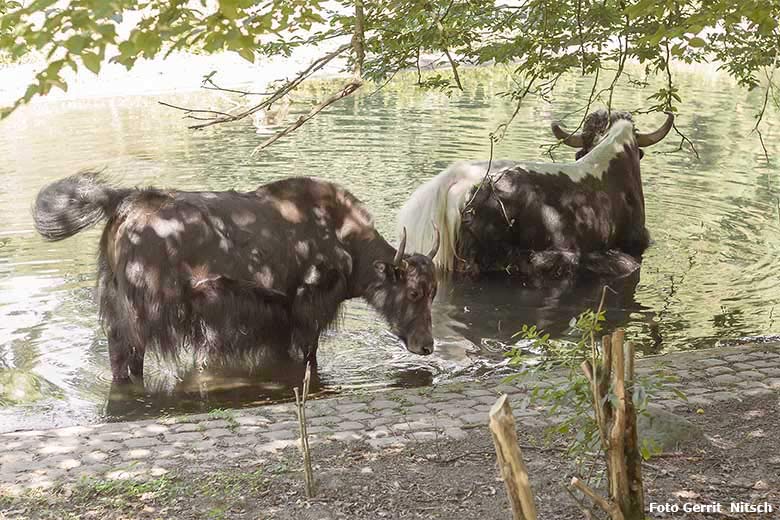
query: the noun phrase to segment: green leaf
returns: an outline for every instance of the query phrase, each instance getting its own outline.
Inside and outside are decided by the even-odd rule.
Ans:
[[[690,47],[699,48],[703,47],[707,44],[706,43],[702,38],[698,37],[693,37],[688,40],[688,44]]]
[[[219,8],[224,17],[228,19],[233,20],[237,18],[238,14],[237,10],[238,6],[237,0],[219,0]]]
[[[97,26],[97,30],[103,37],[105,39],[112,41],[116,38],[116,30],[114,24],[101,24]]]
[[[91,40],[91,39],[83,35],[74,35],[65,41],[64,45],[69,52],[76,54],[80,54],[87,45]]]
[[[91,52],[84,52],[81,56],[83,62],[86,67],[92,72],[96,74],[99,72],[101,65],[101,61],[100,56],[96,54]]]
[[[252,63],[254,63],[255,56],[253,51],[251,49],[245,48],[241,48],[238,52],[241,57],[248,61]]]

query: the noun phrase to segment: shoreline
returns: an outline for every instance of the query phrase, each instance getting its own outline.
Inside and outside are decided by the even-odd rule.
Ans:
[[[32,489],[46,490],[88,477],[112,479],[143,479],[153,475],[163,475],[180,462],[211,458],[218,452],[232,460],[263,456],[298,444],[298,426],[294,402],[234,410],[215,410],[210,413],[144,420],[7,433],[0,435],[0,495],[17,495]],[[507,384],[495,379],[392,391],[347,394],[312,401],[306,406],[312,445],[334,441],[361,441],[376,449],[404,446],[409,443],[440,438],[458,440],[468,437],[470,429],[486,425],[487,412],[499,393],[506,393],[519,401],[533,386],[554,384],[562,377],[552,373],[543,382],[526,379]],[[637,361],[637,373],[644,375],[663,373],[677,376],[679,381],[668,386],[684,391],[688,399],[683,400],[672,390],[660,392],[651,403],[671,412],[682,410],[695,411],[742,398],[780,395],[780,344],[774,343],[674,353],[644,358]],[[551,419],[542,407],[517,407],[516,414],[527,426],[544,427]]]

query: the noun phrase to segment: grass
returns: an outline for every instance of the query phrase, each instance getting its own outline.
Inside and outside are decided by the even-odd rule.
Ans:
[[[448,385],[445,387],[448,392],[458,393],[462,393],[463,392],[465,388],[465,384],[461,382],[455,382],[457,383],[452,383]]]
[[[388,400],[396,402],[403,407],[407,407],[412,406],[412,402],[407,399],[399,394],[388,394],[386,397]]]
[[[235,432],[239,426],[239,424],[236,419],[233,411],[226,409],[217,408],[212,410],[208,413],[209,418],[215,420],[223,420],[227,423],[227,427],[231,432]]]

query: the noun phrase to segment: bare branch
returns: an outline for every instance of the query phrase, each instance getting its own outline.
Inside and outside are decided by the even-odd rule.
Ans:
[[[362,74],[365,55],[364,44],[364,17],[363,0],[355,0],[355,31],[350,43],[355,55],[355,60],[352,79],[339,91],[335,93],[310,110],[307,114],[299,117],[295,122],[257,146],[251,153],[252,157],[283,137],[289,134],[304,124],[334,102],[350,95],[363,85]]]
[[[364,42],[365,44],[364,35],[364,9],[363,0],[355,0],[355,23],[354,34],[351,42],[355,55],[355,63],[353,72],[353,76],[357,81],[362,79],[363,66],[365,55]]]
[[[504,137],[508,128],[516,117],[522,105],[523,101],[530,91],[538,76],[534,75],[528,80],[526,87],[518,99],[514,111],[508,120],[498,125],[491,135],[491,139],[498,134],[501,129],[500,137],[496,138],[500,140]]]
[[[762,133],[759,127],[763,120],[769,100],[770,92],[772,90],[774,70],[773,68],[771,75],[766,68],[763,69],[767,80],[767,85],[764,93],[764,97],[760,111],[756,116],[756,122],[752,130],[754,132],[758,135],[760,143],[762,147],[766,161],[769,162],[769,155],[763,137]]]
[[[362,81],[353,79],[349,82],[340,90],[315,107],[307,114],[300,117],[291,125],[277,133],[267,140],[256,147],[251,154],[253,156],[263,149],[268,147],[279,139],[289,134],[304,124],[324,109],[336,101],[350,95],[362,85]]]
[[[239,94],[243,97],[251,95],[265,96],[273,94],[270,92],[252,92],[234,89],[227,88],[218,86],[210,77],[205,78],[201,86],[203,89],[219,91]]]
[[[584,115],[580,120],[578,125],[575,129],[571,131],[571,134],[577,133],[583,126],[586,119],[590,112],[590,109],[594,100],[601,92],[597,94],[596,91],[598,84],[601,68],[600,66],[596,70],[594,79],[588,99],[587,103],[584,109]],[[551,145],[548,145],[545,154],[549,156],[553,160],[552,152],[561,145],[562,141],[560,140]]]
[[[576,477],[573,477],[571,481],[571,485],[580,491],[585,495],[614,520],[623,520],[623,515],[617,504],[602,497],[583,482]]]
[[[445,47],[444,51],[447,58],[451,66],[456,84],[459,90],[463,91],[463,87],[461,81],[458,71],[458,65],[456,61],[452,57],[448,49]]]
[[[188,114],[195,113],[205,113],[228,117],[232,117],[231,115],[223,112],[207,109],[196,109],[178,106],[162,101],[158,101],[159,104],[172,108],[186,112],[185,118]]]
[[[208,122],[192,125],[188,128],[193,129],[200,129],[217,124],[238,121],[270,106],[275,102],[299,86],[303,81],[322,68],[335,58],[350,48],[352,44],[345,44],[333,51],[317,59],[304,70],[296,76],[293,80],[289,81],[268,98],[260,103],[253,106],[237,114],[232,114],[224,113],[208,110],[198,110],[175,106],[161,102],[159,103],[187,112],[211,112],[216,116]]]

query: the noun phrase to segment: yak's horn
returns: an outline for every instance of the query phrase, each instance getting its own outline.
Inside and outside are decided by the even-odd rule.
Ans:
[[[664,124],[654,132],[645,134],[639,133],[636,134],[636,142],[639,147],[645,147],[653,145],[661,141],[668,133],[672,129],[674,122],[674,115],[670,112],[666,112],[667,118]]]
[[[434,225],[435,235],[435,239],[432,247],[430,251],[427,256],[432,259],[436,256],[440,245],[440,233],[438,227]]]
[[[562,141],[567,145],[576,148],[582,148],[584,145],[582,134],[580,133],[573,134],[565,129],[557,122],[552,122],[551,127],[552,131],[556,138]]]
[[[394,265],[400,265],[403,257],[405,248],[407,235],[405,226],[402,231],[399,246],[396,255],[394,259]]]

